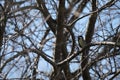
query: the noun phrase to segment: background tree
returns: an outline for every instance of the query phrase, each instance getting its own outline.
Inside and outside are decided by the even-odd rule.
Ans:
[[[100,80],[109,79],[107,80],[119,79],[119,75],[120,71],[119,69],[120,65],[119,64],[120,54],[119,56],[120,51],[119,47],[120,47],[120,18],[120,0],[20,0],[1,0],[0,3],[0,78],[5,79],[17,78],[28,79],[60,80],[95,80],[102,79]],[[77,37],[81,35],[85,38],[86,45],[83,49],[78,46]]]

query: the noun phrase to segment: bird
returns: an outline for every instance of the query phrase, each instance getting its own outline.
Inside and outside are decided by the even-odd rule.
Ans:
[[[86,43],[83,37],[84,36],[78,36],[78,41],[79,47],[84,48],[86,45]]]

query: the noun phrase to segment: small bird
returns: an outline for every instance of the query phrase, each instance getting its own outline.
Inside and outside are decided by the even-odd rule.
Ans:
[[[78,36],[78,43],[81,48],[84,48],[86,45],[86,43],[83,37],[84,36]]]

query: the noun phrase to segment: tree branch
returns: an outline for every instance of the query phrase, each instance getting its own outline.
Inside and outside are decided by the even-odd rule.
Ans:
[[[59,65],[57,66],[63,65],[67,62],[69,62],[74,58],[81,53],[87,48],[91,46],[102,45],[107,45],[120,46],[120,44],[116,44],[115,42],[93,42],[95,43],[90,43],[84,47],[84,48],[77,52],[72,54],[73,55],[68,56],[67,58],[62,61],[56,64]]]
[[[56,34],[56,22],[51,16],[51,15],[45,5],[45,1],[43,0],[37,0],[38,6],[39,4],[38,8],[42,13],[45,19],[46,18],[49,16],[50,16],[48,20],[46,21],[53,33]]]

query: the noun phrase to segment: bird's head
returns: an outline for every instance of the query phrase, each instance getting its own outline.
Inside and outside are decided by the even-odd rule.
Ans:
[[[79,41],[80,40],[83,40],[83,36],[78,36]]]

